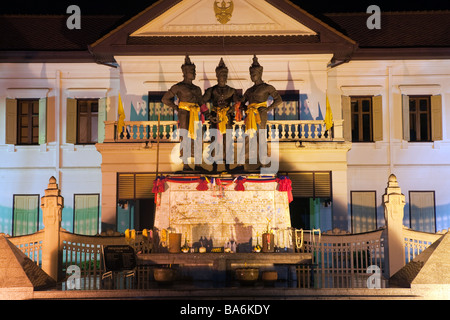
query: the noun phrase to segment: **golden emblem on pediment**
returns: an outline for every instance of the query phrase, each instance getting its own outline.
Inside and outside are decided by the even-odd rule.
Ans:
[[[228,4],[223,0],[222,1],[220,5],[219,6],[219,1],[215,0],[214,3],[214,10],[216,18],[221,24],[226,24],[231,18],[233,12],[234,6],[233,1],[229,1]]]

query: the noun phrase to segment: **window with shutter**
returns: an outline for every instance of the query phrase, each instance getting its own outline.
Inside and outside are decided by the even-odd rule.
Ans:
[[[290,172],[288,175],[292,183],[292,188],[293,200],[289,205],[290,209],[291,223],[293,227],[306,229],[319,228],[326,230],[330,230],[332,225],[331,202],[332,197],[331,182],[331,172]]]
[[[355,97],[351,96],[351,116],[352,138],[352,142],[372,142],[373,140],[372,100],[372,97],[369,96],[365,97]]]
[[[38,231],[39,211],[39,195],[13,195],[13,230],[12,235],[15,236],[25,235],[34,233]]]
[[[74,233],[78,234],[89,235],[95,235],[98,233],[99,217],[99,194],[74,194]]]
[[[77,99],[77,144],[95,144],[98,140],[98,121],[99,99]]]
[[[411,228],[418,231],[429,232],[433,233],[436,232],[435,200],[435,195],[434,191],[410,191],[409,194],[410,223]]]
[[[442,99],[440,95],[402,95],[403,121],[403,139],[412,142],[426,142],[442,140],[443,139],[442,128]]]
[[[419,141],[431,141],[431,111],[430,96],[409,96],[409,118],[410,140],[408,140],[412,142]]]
[[[153,183],[156,178],[156,174],[152,173],[119,173],[117,184],[118,196],[117,217],[117,231],[122,232],[128,228],[139,230],[145,228],[152,228],[154,219],[154,195],[152,191],[153,187]]]
[[[105,129],[104,122],[107,118],[107,98],[93,99],[79,99],[67,98],[66,126],[66,143],[77,144],[94,144],[98,142],[101,143],[104,141]]]
[[[40,115],[39,113],[40,109],[40,105],[39,100],[35,99],[18,99],[17,102],[17,144],[22,145],[36,145],[39,143]],[[45,123],[42,124],[45,126]]]
[[[332,195],[331,186],[331,172],[294,172],[287,174],[291,180],[292,184],[292,189],[293,197],[306,198],[327,198],[331,199]]]
[[[351,215],[352,233],[360,233],[374,230],[377,228],[376,209],[376,191],[351,191]]]

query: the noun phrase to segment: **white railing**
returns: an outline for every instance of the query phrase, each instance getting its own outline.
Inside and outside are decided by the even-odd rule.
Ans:
[[[42,264],[42,249],[44,237],[44,232],[41,230],[32,234],[20,236],[13,237],[9,237],[8,240],[18,247],[28,258],[34,262],[39,266],[43,265]]]
[[[404,227],[403,230],[403,235],[405,250],[405,263],[408,263],[414,259],[418,255],[431,245],[433,243],[440,238],[444,234],[434,233],[430,233],[417,231]]]
[[[314,287],[319,288],[344,288],[367,287],[367,279],[369,275],[366,270],[370,266],[377,266],[383,275],[386,268],[385,261],[385,240],[384,229],[380,229],[375,231],[357,234],[341,234],[337,235],[323,234],[306,230],[303,233],[303,242],[299,251],[313,254],[314,276]],[[301,231],[296,230],[297,234]],[[297,239],[301,238],[298,234]]]
[[[331,133],[327,132],[323,120],[277,120],[277,121],[267,121],[267,134],[268,142],[278,138],[278,141],[343,141],[342,136],[342,120],[335,120]],[[104,142],[143,142],[156,140],[159,131],[159,138],[161,142],[178,142],[177,129],[178,124],[177,121],[160,121],[158,131],[158,121],[124,121],[125,126],[121,133],[117,127],[117,121],[105,121],[105,137]],[[243,121],[234,123],[232,134],[234,138],[238,138],[243,137],[245,130],[245,125]],[[207,120],[203,125],[204,142],[208,142],[211,138],[211,125]]]

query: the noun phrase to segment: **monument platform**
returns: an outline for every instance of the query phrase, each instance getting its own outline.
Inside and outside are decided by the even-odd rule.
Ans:
[[[233,271],[238,268],[258,268],[260,273],[269,270],[278,270],[279,274],[286,273],[286,280],[289,280],[291,271],[294,272],[296,267],[302,265],[311,265],[312,261],[312,253],[177,253],[173,254],[169,253],[151,253],[149,254],[137,254],[137,264],[141,266],[157,267],[162,266],[176,268],[179,272],[179,278],[185,278],[197,280],[212,280],[215,282],[230,282],[233,278]]]
[[[251,175],[241,175],[214,176],[200,175],[192,175],[159,177],[155,182],[153,190],[156,194],[155,198],[157,202],[154,225],[156,229],[160,231],[160,246],[167,246],[167,231],[182,234],[182,245],[187,240],[189,247],[203,246],[216,247],[223,247],[229,243],[235,243],[237,252],[251,252],[256,243],[262,244],[261,235],[266,232],[272,232],[275,236],[274,245],[284,251],[293,251],[293,247],[289,206],[291,198],[290,180],[286,177]]]

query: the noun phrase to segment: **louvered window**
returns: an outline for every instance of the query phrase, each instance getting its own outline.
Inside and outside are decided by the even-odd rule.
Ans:
[[[288,175],[292,182],[292,192],[294,197],[305,198],[330,198],[330,200],[332,196],[331,187],[331,172],[297,172],[295,173],[289,173]]]
[[[149,199],[154,198],[154,194],[152,193],[153,183],[156,177],[156,175],[152,173],[120,173],[118,176],[118,200],[144,199]]]

